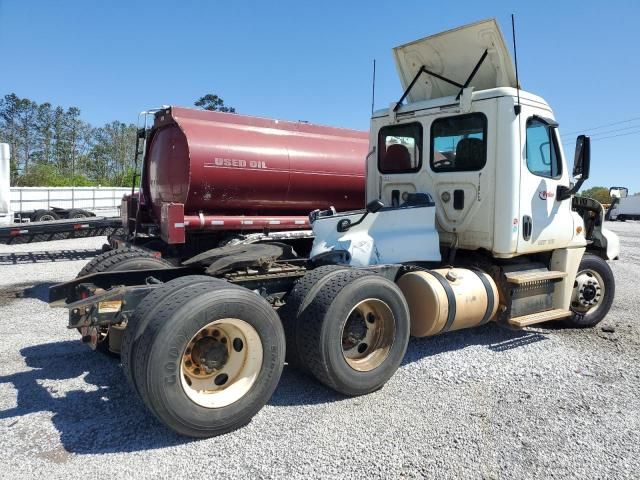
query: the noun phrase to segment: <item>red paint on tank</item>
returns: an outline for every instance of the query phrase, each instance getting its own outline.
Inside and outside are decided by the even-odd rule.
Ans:
[[[158,112],[148,140],[143,175],[143,190],[147,201],[152,205],[155,216],[159,219],[163,203],[183,203],[185,216],[201,213],[220,215],[306,215],[313,209],[334,206],[340,211],[362,208],[364,204],[364,180],[368,138],[367,132],[224,113],[173,107]]]

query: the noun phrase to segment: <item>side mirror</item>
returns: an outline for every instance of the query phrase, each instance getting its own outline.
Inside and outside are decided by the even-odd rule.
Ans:
[[[571,188],[561,185],[557,187],[556,197],[559,202],[570,198],[577,193],[584,182],[589,178],[590,166],[590,137],[585,135],[578,135],[576,142],[576,147],[574,159],[573,173],[573,177],[580,177],[577,181]]]
[[[583,181],[589,179],[590,165],[590,137],[583,135],[578,135],[576,142],[576,146],[574,159],[573,174],[574,177],[580,176]]]
[[[369,213],[376,213],[381,210],[384,206],[384,204],[381,200],[377,199],[373,200],[366,205],[366,211]]]

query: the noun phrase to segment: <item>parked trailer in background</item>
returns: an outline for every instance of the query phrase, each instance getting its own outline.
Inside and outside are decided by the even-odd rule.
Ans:
[[[609,191],[611,199],[611,204],[608,209],[606,215],[606,219],[613,221],[640,220],[640,195],[629,196],[627,187],[611,187]]]
[[[132,189],[89,187],[10,187],[10,150],[8,144],[0,144],[0,244],[8,244],[38,242],[94,236],[107,236],[116,234],[122,231],[122,223],[118,215],[123,193]]]
[[[131,191],[131,187],[10,187],[10,194],[11,209],[14,213],[15,222],[28,221],[47,221],[70,218],[84,218],[93,216],[120,217],[120,210],[123,196]]]
[[[553,319],[575,328],[595,326],[606,316],[615,296],[615,280],[607,261],[619,257],[619,238],[603,226],[603,205],[574,195],[590,174],[590,139],[578,136],[573,171],[569,169],[553,111],[544,99],[519,89],[510,55],[496,22],[489,19],[395,48],[396,63],[405,92],[395,106],[372,114],[367,168],[366,209],[336,214],[335,209],[315,210],[310,217],[315,238],[309,259],[299,256],[285,243],[238,245],[212,249],[175,265],[146,252],[127,249],[109,251],[88,263],[78,279],[50,288],[50,303],[69,309],[69,328],[83,331],[83,341],[118,352],[132,388],[156,417],[180,434],[198,437],[218,435],[245,425],[267,402],[277,386],[285,361],[332,389],[350,396],[368,394],[384,386],[403,361],[410,335],[425,337],[494,322],[516,330]],[[152,215],[159,216],[169,242],[181,240],[178,224],[188,222],[183,233],[215,231],[215,221],[237,220],[230,211],[200,212],[204,205],[229,207],[235,198],[256,209],[256,218],[277,219],[286,203],[306,191],[315,200],[322,166],[339,166],[334,154],[299,169],[315,139],[331,143],[331,132],[296,135],[292,127],[275,132],[245,118],[227,132],[228,143],[209,137],[198,129],[226,117],[191,115],[187,122],[171,121],[165,111],[159,113],[157,129],[174,124],[164,135],[154,136],[165,156],[150,156],[142,193]],[[254,186],[255,196],[240,194],[219,180],[235,178],[239,185]],[[246,141],[234,142],[249,131],[257,132],[265,142],[237,148]],[[330,202],[343,202],[338,187],[326,185]],[[188,150],[195,169],[178,164]],[[168,176],[177,162],[176,183]],[[262,165],[259,152],[269,157]]]
[[[8,144],[0,144],[0,224],[48,221],[94,217],[98,215],[105,217],[119,217],[121,204],[123,195],[131,192],[131,188],[109,187],[10,187],[10,150]]]

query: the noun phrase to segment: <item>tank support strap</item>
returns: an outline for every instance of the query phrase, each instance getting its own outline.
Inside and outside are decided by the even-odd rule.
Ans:
[[[423,270],[423,271],[432,275],[442,286],[446,294],[448,302],[448,311],[447,320],[445,324],[438,334],[446,333],[451,327],[455,319],[456,313],[456,300],[455,295],[451,286],[448,282],[442,275],[437,272],[429,270]]]
[[[476,274],[483,284],[486,291],[487,299],[487,306],[486,311],[483,318],[478,326],[486,324],[490,320],[491,316],[494,306],[494,293],[489,282],[485,276],[485,272],[478,268],[472,268],[471,270]]]

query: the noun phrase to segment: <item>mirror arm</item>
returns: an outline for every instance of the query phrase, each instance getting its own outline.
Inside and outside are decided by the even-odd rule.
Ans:
[[[558,201],[566,200],[570,198],[577,193],[586,179],[581,178],[570,188],[562,185],[558,185],[556,193],[556,197]]]
[[[365,211],[365,213],[357,221],[353,223],[348,219],[344,219],[338,222],[337,227],[337,231],[342,233],[347,231],[352,227],[356,226],[363,222],[363,221],[367,216],[370,212],[369,211]]]
[[[350,219],[344,219],[339,221],[337,225],[337,231],[342,233],[348,231],[351,227],[359,225],[366,218],[368,214],[372,213],[376,213],[385,206],[380,200],[373,200],[367,204],[365,212],[356,222],[352,223]]]

